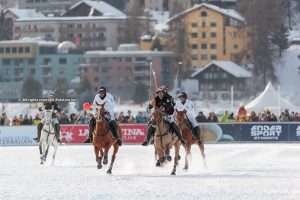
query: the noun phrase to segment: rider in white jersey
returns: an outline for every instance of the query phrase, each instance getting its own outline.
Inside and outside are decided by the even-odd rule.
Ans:
[[[186,116],[191,126],[192,130],[193,137],[197,139],[200,139],[198,134],[200,130],[199,131],[199,126],[196,120],[196,117],[194,105],[192,101],[188,99],[188,97],[186,93],[185,92],[181,92],[177,95],[178,99],[176,102],[175,109],[181,111],[185,110],[186,112]]]
[[[108,120],[110,129],[114,138],[116,138],[119,145],[123,144],[122,143],[120,138],[117,132],[117,124],[115,120],[114,111],[114,105],[115,105],[113,96],[109,93],[107,92],[105,87],[100,87],[100,88],[94,99],[93,104],[94,107],[98,105],[103,105],[104,103],[104,108],[107,112],[108,114],[104,117]],[[94,130],[96,125],[96,120],[94,116],[90,121],[89,128],[89,141],[92,141],[92,134]],[[94,113],[96,114],[96,109],[94,109]]]

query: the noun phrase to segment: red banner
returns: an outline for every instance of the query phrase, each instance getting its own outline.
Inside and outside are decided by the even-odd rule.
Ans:
[[[60,132],[62,142],[67,143],[83,143],[87,140],[89,132],[89,130],[88,125],[61,125]]]
[[[60,135],[61,135],[62,142],[67,143],[83,143],[87,140],[89,131],[88,129],[88,125],[61,125]],[[146,135],[147,127],[147,125],[143,124],[120,124],[122,136],[122,140],[124,144],[140,144],[143,142]]]
[[[123,143],[128,144],[140,144],[143,142],[146,135],[147,127],[145,124],[122,124],[120,125],[122,134],[122,139]]]

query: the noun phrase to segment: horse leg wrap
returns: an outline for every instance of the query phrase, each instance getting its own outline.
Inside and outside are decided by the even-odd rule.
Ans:
[[[180,130],[177,125],[173,122],[170,124],[172,130],[174,131],[176,135],[182,143],[186,143],[185,142],[181,134]]]
[[[200,139],[199,132],[199,127],[197,126],[192,129],[192,134],[195,139],[199,140]]]
[[[37,127],[37,137],[38,141],[40,141],[41,133],[43,126],[42,122],[41,124],[40,122]]]

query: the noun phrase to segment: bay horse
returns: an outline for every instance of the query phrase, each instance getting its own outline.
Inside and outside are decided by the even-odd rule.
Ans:
[[[103,165],[109,164],[108,163],[108,153],[111,147],[113,146],[113,152],[109,168],[106,173],[111,174],[113,166],[119,147],[119,143],[118,145],[116,138],[113,138],[111,131],[109,127],[109,123],[105,116],[107,113],[104,108],[105,104],[102,104],[97,106],[96,117],[96,125],[95,129],[93,133],[93,142],[95,157],[96,155],[97,168],[100,169],[102,168],[102,158],[103,160]],[[118,128],[118,134],[120,134],[120,128]]]
[[[185,141],[186,141],[185,150],[186,154],[185,155],[185,164],[184,169],[187,170],[188,170],[189,166],[188,161],[188,157],[191,153],[191,147],[193,144],[197,144],[199,147],[201,152],[202,158],[204,162],[204,167],[207,167],[206,163],[206,159],[205,152],[204,144],[201,138],[201,133],[200,131],[198,132],[200,140],[195,139],[192,134],[192,126],[188,120],[186,113],[186,110],[180,110],[180,111],[176,109],[176,121],[182,133],[182,135]]]
[[[176,175],[176,169],[178,162],[180,145],[181,143],[177,136],[171,133],[170,131],[170,127],[169,123],[165,121],[164,116],[165,115],[161,110],[157,109],[156,109],[153,114],[153,119],[155,123],[156,129],[154,136],[154,143],[155,151],[158,155],[158,159],[156,163],[156,166],[161,166],[165,160],[166,159],[165,154],[166,156],[165,152],[172,148],[174,145],[175,149],[175,152],[173,169],[172,170],[171,175]]]
[[[49,149],[49,147],[52,145],[54,147],[54,151],[52,157],[52,164],[54,164],[55,160],[55,158],[58,146],[58,141],[55,135],[55,131],[52,116],[54,111],[52,110],[45,110],[44,113],[44,117],[42,121],[43,125],[43,127],[41,131],[41,135],[39,144],[40,158],[40,164],[44,164],[46,161]]]

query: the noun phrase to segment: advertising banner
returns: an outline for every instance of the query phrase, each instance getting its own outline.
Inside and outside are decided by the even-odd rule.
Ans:
[[[35,144],[33,138],[36,137],[36,130],[37,130],[36,126],[21,126],[9,127],[5,126],[1,127],[0,125],[0,145],[4,145],[2,146],[9,145],[31,145]]]

